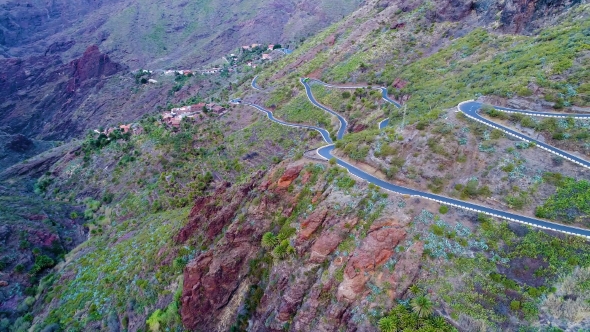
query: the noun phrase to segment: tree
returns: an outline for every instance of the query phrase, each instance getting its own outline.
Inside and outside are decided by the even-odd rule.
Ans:
[[[394,332],[398,331],[398,328],[395,316],[388,316],[381,318],[378,322],[378,326],[380,331],[383,332]]]
[[[426,317],[432,314],[433,310],[433,304],[429,298],[423,295],[419,296],[418,296],[411,301],[411,306],[414,312],[421,318]]]
[[[419,286],[415,284],[414,284],[409,287],[409,290],[412,294],[417,295],[421,294],[422,291],[421,290]]]
[[[275,247],[278,243],[278,240],[272,232],[267,232],[263,235],[261,243],[263,247],[267,249],[271,249]]]

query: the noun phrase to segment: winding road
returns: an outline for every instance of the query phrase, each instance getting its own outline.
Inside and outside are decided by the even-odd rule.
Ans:
[[[584,237],[590,240],[590,230],[560,224],[491,208],[477,204],[396,185],[377,178],[352,165],[332,154],[335,146],[327,130],[319,127],[289,123],[276,119],[271,111],[267,110],[261,106],[236,99],[233,103],[247,105],[267,114],[270,120],[285,126],[315,130],[319,132],[328,145],[318,148],[316,153],[327,160],[334,158],[339,166],[346,168],[348,172],[357,177],[391,192],[431,200],[443,204],[508,220],[543,229]],[[506,133],[528,142],[534,142],[540,147],[550,152],[561,156],[582,166],[590,168],[588,162],[582,159],[538,141],[481,117],[478,112],[483,104],[473,101],[467,101],[459,104],[457,108],[467,116],[488,126],[501,130]],[[314,105],[336,116],[340,122],[340,126],[337,137],[341,139],[346,131],[348,123],[343,117],[316,101],[307,80],[302,78],[300,82],[305,88],[307,96]],[[577,114],[542,113],[495,107],[506,112],[518,112],[530,115],[543,116],[590,118],[590,115]],[[383,99],[399,107],[399,104],[388,97],[386,88],[376,88],[382,91]],[[318,81],[314,81],[329,87],[342,88],[360,88],[358,87],[350,87],[334,86]],[[252,84],[254,88],[254,79]]]
[[[540,148],[586,168],[590,169],[590,162],[574,155],[537,140],[506,127],[491,121],[481,116],[479,112],[483,104],[475,101],[467,101],[459,104],[458,109],[468,117],[485,125],[502,131],[507,134],[529,143],[533,142]],[[529,111],[520,110],[496,106],[492,106],[496,109],[503,112],[512,113],[519,113],[532,116],[563,118],[569,118],[567,117],[590,119],[590,114],[560,113],[549,113]]]
[[[253,79],[251,83],[252,88],[256,89],[257,90],[262,91],[262,89],[258,87],[257,83],[256,82],[256,81],[258,77],[258,75],[256,75]]]

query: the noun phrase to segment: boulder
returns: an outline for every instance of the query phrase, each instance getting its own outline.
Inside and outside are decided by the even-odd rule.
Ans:
[[[286,188],[298,177],[300,173],[303,168],[303,165],[296,165],[298,166],[294,166],[287,169],[278,181],[277,186],[280,188]]]
[[[315,211],[306,219],[301,223],[301,228],[298,235],[298,242],[300,243],[304,241],[309,239],[310,237],[315,231],[322,223],[325,219],[327,214],[327,209],[321,209]]]
[[[344,272],[344,281],[338,286],[337,299],[347,301],[353,301],[364,291],[366,282],[367,282],[376,268],[386,262],[394,253],[393,249],[406,237],[406,231],[398,224],[394,222],[382,223],[382,226],[372,229],[362,243],[356,250],[348,262]]]

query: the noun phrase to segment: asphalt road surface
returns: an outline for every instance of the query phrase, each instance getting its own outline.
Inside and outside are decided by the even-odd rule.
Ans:
[[[248,105],[266,114],[270,120],[285,126],[315,130],[319,132],[328,145],[318,148],[317,153],[327,160],[334,158],[339,166],[344,167],[352,175],[375,185],[385,190],[404,195],[431,200],[446,205],[484,214],[535,227],[583,237],[590,239],[590,230],[555,223],[548,221],[516,214],[487,207],[477,204],[396,185],[375,177],[333,155],[332,152],[335,147],[327,130],[319,127],[289,123],[276,119],[271,111],[267,110],[261,106],[236,99],[232,103]],[[540,142],[483,118],[479,115],[478,111],[482,104],[474,101],[467,101],[459,104],[458,108],[470,118],[529,142],[535,142],[538,146],[588,168],[589,163],[582,159]],[[346,131],[347,121],[337,113],[317,102],[313,96],[307,78],[299,80],[305,87],[307,96],[314,105],[336,116],[340,122],[340,128],[337,136],[340,140]],[[546,113],[509,109],[497,107],[495,108],[509,112],[520,112],[531,115],[565,117],[569,116],[586,118],[590,118],[590,115],[575,114]],[[380,88],[384,99],[399,107],[397,103],[387,97],[387,89]],[[326,86],[342,88],[359,88],[357,87],[349,87],[331,86],[321,82]],[[383,120],[378,126],[382,129]],[[254,79],[252,85],[254,86]]]

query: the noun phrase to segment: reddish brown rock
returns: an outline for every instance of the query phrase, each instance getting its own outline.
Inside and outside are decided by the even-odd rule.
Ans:
[[[329,36],[324,40],[324,44],[331,46],[333,46],[335,42],[336,38],[337,37],[333,34]]]
[[[296,312],[304,297],[307,294],[315,279],[313,273],[303,273],[294,281],[289,284],[289,288],[285,291],[278,309],[277,322],[288,322]]]
[[[339,300],[351,301],[355,300],[358,295],[364,291],[366,283],[371,276],[370,273],[375,271],[375,269],[389,259],[393,254],[393,249],[406,237],[406,232],[397,223],[392,226],[386,226],[370,231],[359,248],[357,248],[347,264],[344,275],[344,281],[339,285],[337,296]]]
[[[398,89],[403,89],[409,82],[406,81],[399,78],[396,78],[392,84],[393,88]]]
[[[48,218],[46,215],[34,214],[36,215],[31,215],[27,216],[27,219],[33,221],[39,221],[44,220]]]
[[[212,195],[205,197],[198,197],[189,215],[189,221],[179,232],[175,238],[177,242],[182,243],[189,239],[198,229],[207,229],[206,234],[208,239],[212,239],[219,235],[222,230],[234,217],[238,209],[251,191],[256,187],[256,182],[262,177],[263,173],[258,171],[249,182],[236,189],[228,190],[229,183],[221,184]]]
[[[405,22],[401,22],[397,21],[399,22],[392,23],[390,27],[390,29],[394,30],[399,29],[401,29],[405,27]]]
[[[325,219],[327,214],[327,210],[322,208],[321,210],[317,210],[312,213],[308,218],[301,223],[301,228],[299,232],[298,238],[298,242],[302,242],[309,239],[313,233],[322,223]]]
[[[388,282],[392,287],[387,291],[392,299],[400,298],[415,281],[418,276],[421,266],[421,258],[423,254],[423,242],[416,242],[406,250],[401,256],[396,264],[393,272],[386,271],[379,277],[377,282],[381,284]]]
[[[10,284],[6,281],[2,280],[0,280],[0,287],[5,287],[9,285]]]
[[[364,130],[368,128],[368,126],[364,124],[358,123],[356,123],[351,127],[351,131],[354,133],[356,133]]]
[[[309,180],[311,177],[312,173],[308,171],[304,173],[302,178],[301,182],[303,185],[307,184]]]
[[[286,188],[298,177],[300,173],[303,168],[303,165],[297,165],[299,166],[294,166],[287,169],[283,175],[282,175],[277,184],[279,188]]]
[[[328,255],[332,253],[345,238],[349,232],[349,228],[355,225],[357,221],[355,218],[341,221],[335,225],[323,231],[319,238],[316,240],[311,248],[310,262],[315,263],[320,263],[324,261]]]
[[[112,62],[109,57],[109,56],[100,52],[98,46],[94,45],[88,47],[81,58],[72,61],[69,65],[72,71],[72,77],[67,84],[67,92],[75,92],[78,87],[84,82],[90,79],[96,78],[100,78],[104,76],[110,76],[116,73],[122,69],[122,66],[117,63]]]

